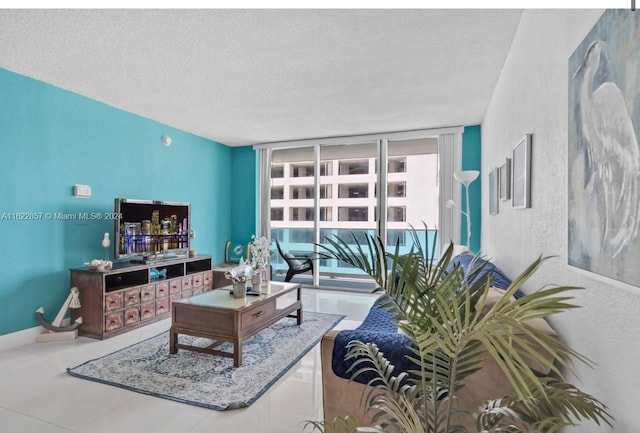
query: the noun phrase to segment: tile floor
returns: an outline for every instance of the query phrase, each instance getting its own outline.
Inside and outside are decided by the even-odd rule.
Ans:
[[[305,430],[305,421],[322,419],[322,395],[319,346],[315,347],[249,408],[220,412],[179,403],[73,377],[66,373],[66,368],[109,353],[168,329],[170,325],[170,318],[107,340],[101,341],[81,337],[73,341],[35,343],[0,352],[0,432],[13,433],[188,433],[225,433],[230,432],[297,433]],[[356,326],[366,315],[372,303],[379,295],[303,289],[304,310],[347,315],[337,328],[346,329]]]

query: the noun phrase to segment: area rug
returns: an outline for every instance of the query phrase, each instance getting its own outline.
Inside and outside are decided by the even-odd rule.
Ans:
[[[177,354],[168,354],[169,340],[168,331],[107,355],[67,369],[68,373],[73,376],[114,386],[149,395],[216,410],[224,410],[248,407],[255,401],[319,342],[324,333],[333,328],[344,316],[310,312],[304,312],[304,322],[298,327],[295,318],[285,318],[243,342],[242,367],[233,368],[233,359],[180,349]],[[179,341],[193,345],[208,346],[212,341],[204,338],[179,335]],[[225,343],[217,349],[231,352],[231,343]]]

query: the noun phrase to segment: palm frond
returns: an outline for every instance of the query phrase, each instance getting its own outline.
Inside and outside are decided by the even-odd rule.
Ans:
[[[349,343],[346,359],[354,361],[349,370],[353,379],[369,371],[375,371],[378,376],[368,382],[368,387],[363,395],[363,399],[367,402],[369,409],[374,411],[373,420],[383,426],[402,426],[403,431],[410,433],[422,433],[422,421],[419,415],[415,410],[414,402],[416,397],[415,386],[406,384],[407,372],[402,372],[397,376],[393,374],[395,368],[385,357],[375,344],[354,341]]]
[[[555,337],[551,336],[541,329],[531,326],[531,320],[544,318],[552,314],[575,307],[562,301],[568,298],[560,295],[576,288],[570,287],[554,287],[526,295],[512,302],[503,297],[493,306],[479,322],[474,334],[501,367],[511,382],[518,395],[523,399],[528,391],[526,380],[535,380],[535,373],[527,366],[533,362],[538,364],[543,371],[551,371],[560,377],[564,377],[564,369],[573,372],[573,361],[577,360],[590,364],[589,360]],[[507,293],[513,290],[512,286]]]
[[[360,425],[357,419],[351,416],[347,416],[343,417],[336,417],[332,420],[314,421],[306,421],[303,431],[307,431],[308,427],[312,429],[309,431],[318,431],[322,433],[357,433]]]
[[[568,425],[575,425],[575,420],[588,419],[599,425],[603,423],[612,426],[613,418],[608,408],[592,396],[581,391],[574,386],[556,378],[537,378],[543,384],[542,391],[538,391],[538,387],[531,383],[532,395],[526,399],[514,396],[491,401],[482,406],[476,420],[479,431],[504,431],[495,429],[511,426],[515,424],[520,425],[526,431],[542,431],[551,433],[556,432]]]
[[[457,263],[453,263],[453,244],[449,245],[436,262],[435,242],[430,250],[422,248],[418,235],[412,228],[413,245],[408,254],[400,254],[399,242],[386,253],[382,239],[368,236],[362,244],[354,235],[351,244],[338,237],[327,239],[325,245],[319,245],[324,257],[333,258],[360,269],[375,280],[384,293],[376,303],[391,313],[392,318],[411,343],[408,358],[414,366],[405,372],[398,372],[374,343],[350,342],[346,358],[352,363],[349,372],[353,378],[366,374],[373,377],[362,397],[364,405],[373,411],[374,429],[392,432],[451,433],[464,431],[463,427],[454,425],[456,394],[463,391],[463,381],[481,368],[488,357],[493,359],[514,388],[516,395],[488,402],[475,419],[481,432],[518,432],[525,428],[552,432],[581,419],[610,424],[612,418],[607,408],[595,398],[564,382],[565,371],[573,372],[573,362],[578,361],[591,365],[589,360],[554,337],[533,325],[533,321],[576,308],[569,292],[579,288],[570,286],[548,287],[513,300],[513,296],[530,278],[547,258],[539,257],[507,287],[504,295],[492,305],[487,305],[493,279],[485,267],[489,263],[476,256],[466,271]],[[542,378],[530,365],[536,365],[542,371],[550,371],[557,379]]]

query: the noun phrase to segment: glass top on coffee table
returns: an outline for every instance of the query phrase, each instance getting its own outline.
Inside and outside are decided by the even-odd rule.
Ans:
[[[187,298],[173,301],[188,304],[209,307],[216,307],[237,309],[249,306],[255,303],[264,301],[266,298],[282,296],[297,289],[301,285],[298,283],[289,283],[269,281],[261,285],[261,292],[259,295],[249,294],[243,298],[234,298],[232,294],[232,285],[222,287]]]

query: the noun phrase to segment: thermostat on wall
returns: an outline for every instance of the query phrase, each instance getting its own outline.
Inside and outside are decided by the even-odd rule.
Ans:
[[[81,198],[87,198],[91,197],[91,187],[88,185],[75,184],[74,187],[74,197]]]

